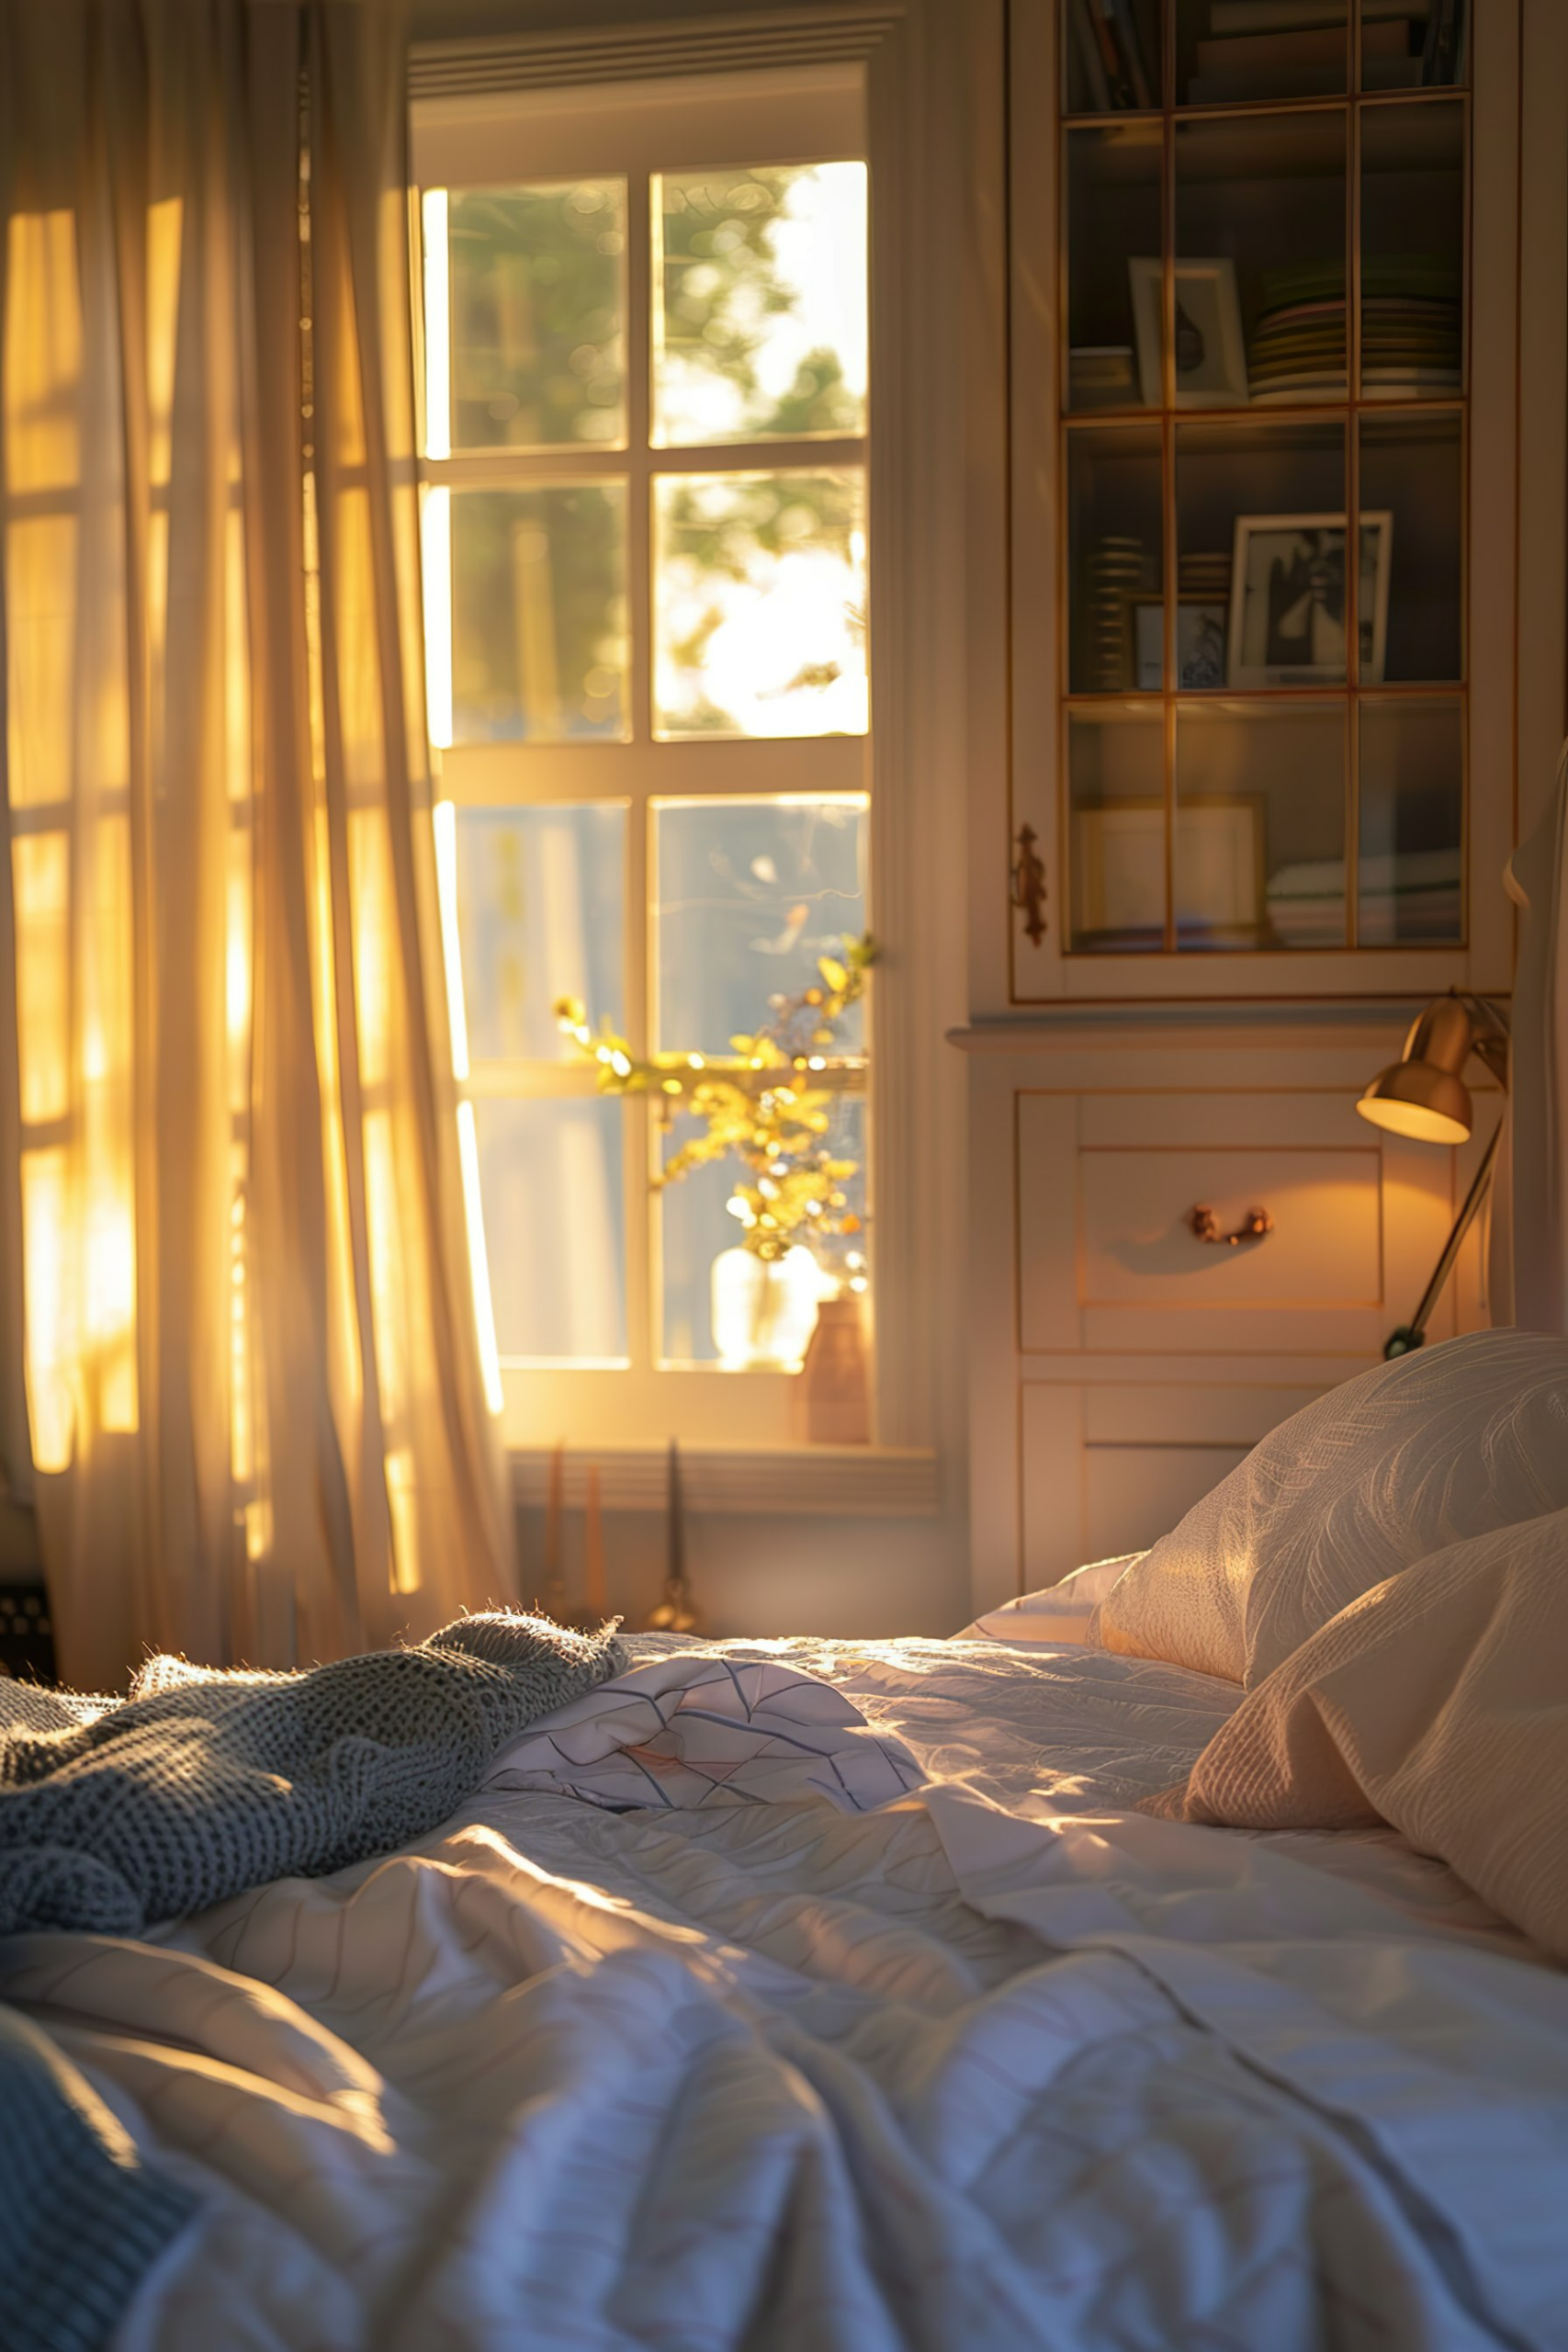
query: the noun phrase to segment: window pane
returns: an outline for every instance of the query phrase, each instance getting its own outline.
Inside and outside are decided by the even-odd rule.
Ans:
[[[1161,438],[1157,425],[1076,430],[1068,436],[1068,487],[1070,608],[1070,685],[1072,693],[1123,693],[1141,683],[1149,653],[1149,625],[1144,615],[1151,603],[1157,610],[1152,631],[1155,661],[1159,659],[1158,598],[1162,571]]]
[[[750,1172],[732,1158],[699,1168],[659,1195],[662,1277],[661,1356],[669,1364],[710,1364],[718,1359],[713,1316],[713,1267],[717,1257],[739,1245],[743,1227],[726,1207],[739,1182],[750,1181]],[[860,1229],[846,1235],[800,1235],[800,1245],[810,1248],[823,1273],[823,1290],[829,1293],[844,1283],[867,1280],[867,1112],[863,1097],[838,1094],[829,1107],[829,1129],[822,1140],[836,1159],[855,1162],[855,1174],[840,1179],[823,1207],[834,1221],[853,1217]],[[701,1122],[684,1114],[675,1119],[662,1143],[665,1159],[703,1131]]]
[[[1283,705],[1218,702],[1181,706],[1178,713],[1174,892],[1178,945],[1192,951],[1329,948],[1346,945],[1345,808],[1345,724],[1343,705],[1296,699]]]
[[[1182,684],[1248,686],[1343,683],[1347,657],[1344,572],[1346,447],[1344,421],[1337,418],[1292,424],[1196,423],[1179,425],[1177,438],[1179,643],[1184,650]],[[1370,519],[1359,616],[1367,662],[1381,658],[1382,640],[1375,594],[1381,582],[1386,613],[1388,534]]]
[[[708,734],[761,738],[864,733],[868,724],[864,477],[857,469],[830,472],[660,477],[655,483],[656,564],[655,731],[665,739]]]
[[[1346,397],[1346,310],[1347,115],[1338,108],[1180,124],[1176,133],[1178,295],[1189,256],[1195,271],[1187,330],[1178,317],[1177,368],[1182,374],[1183,346],[1199,366],[1189,404],[1275,401],[1293,404]],[[1247,356],[1237,396],[1218,391],[1208,355],[1224,345],[1232,302],[1238,302]]]
[[[1159,0],[1123,0],[1114,12],[1106,5],[1073,5],[1060,9],[1068,107],[1074,112],[1116,111],[1157,107],[1161,101],[1161,33]]]
[[[457,910],[468,1045],[475,1061],[496,1058],[578,1059],[550,1009],[562,995],[581,999],[592,1023],[624,1029],[625,808],[623,804],[462,808],[457,812]]]
[[[457,743],[522,740],[541,742],[626,738],[625,491],[613,483],[508,491],[455,491],[451,502],[453,604],[453,724]]]
[[[652,198],[658,249],[655,266],[654,440],[660,447],[819,434],[856,435],[864,430],[867,343],[866,266],[866,168],[861,162],[815,165],[655,175]]]
[[[1360,418],[1360,502],[1364,514],[1382,512],[1388,516],[1392,545],[1388,568],[1386,643],[1382,679],[1403,682],[1457,680],[1461,674],[1464,488],[1461,419],[1458,411]]]
[[[509,189],[453,191],[448,201],[451,303],[453,444],[457,447],[536,447],[624,442],[624,181],[559,182]]]
[[[1140,382],[1131,257],[1160,254],[1162,132],[1157,120],[1079,129],[1066,134],[1068,280],[1068,409],[1074,412],[1160,404],[1156,345],[1150,341],[1145,351],[1152,380],[1145,386]],[[1157,288],[1152,312],[1157,327]]]
[[[1158,951],[1164,945],[1166,916],[1166,836],[1163,713],[1158,706],[1142,710],[1073,711],[1068,718],[1068,755],[1070,806],[1071,949],[1079,952]]]
[[[1182,101],[1195,107],[1343,93],[1349,87],[1350,12],[1347,0],[1314,0],[1273,29],[1252,23],[1240,32],[1210,0],[1177,0],[1177,79]],[[1366,26],[1368,54],[1385,52],[1395,39],[1403,47],[1409,29],[1404,24]]]
[[[1462,857],[1464,795],[1461,706],[1456,701],[1404,699],[1388,703],[1364,701],[1360,704],[1359,941],[1361,945],[1419,945],[1458,943],[1463,936]]]
[[[656,1006],[657,1049],[728,1055],[734,1035],[756,1035],[776,1014],[780,1003],[818,984],[818,959],[865,930],[864,876],[869,825],[863,799],[841,797],[812,800],[717,800],[654,804]],[[858,1056],[865,1049],[863,1008],[852,1004],[832,1044],[818,1048],[832,1059]]]
[[[1463,335],[1462,286],[1466,234],[1464,108],[1461,101],[1363,110],[1361,122],[1361,387],[1363,398],[1405,400],[1455,391],[1462,385]]]
[[[612,1099],[483,1100],[475,1102],[486,1239],[499,1351],[503,1359],[624,1361],[627,1352],[622,1176],[623,1107]]]

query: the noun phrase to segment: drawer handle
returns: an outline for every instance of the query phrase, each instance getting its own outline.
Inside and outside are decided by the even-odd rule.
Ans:
[[[1021,825],[1017,837],[1017,857],[1011,871],[1010,903],[1025,916],[1023,930],[1032,944],[1039,946],[1045,937],[1046,922],[1043,909],[1046,893],[1045,868],[1036,848],[1038,834],[1029,823]]]
[[[1237,1229],[1229,1233],[1221,1232],[1214,1210],[1200,1204],[1190,1210],[1188,1222],[1196,1238],[1203,1243],[1235,1248],[1267,1238],[1274,1229],[1274,1221],[1268,1210],[1256,1208],[1250,1210]]]

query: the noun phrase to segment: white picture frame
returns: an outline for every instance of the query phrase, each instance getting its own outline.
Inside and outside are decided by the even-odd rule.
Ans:
[[[1073,811],[1074,933],[1162,933],[1165,922],[1167,819],[1164,800],[1139,797]],[[1264,807],[1258,795],[1196,796],[1179,800],[1172,820],[1177,906],[1201,909],[1208,930],[1233,944],[1260,945],[1264,916]]]
[[[1195,593],[1179,594],[1177,601],[1177,690],[1190,693],[1225,686],[1225,650],[1229,607],[1224,597]],[[1162,596],[1138,594],[1130,599],[1133,630],[1134,684],[1139,692],[1162,690],[1164,657],[1164,602]]]
[[[1173,264],[1178,313],[1178,363],[1174,404],[1179,408],[1225,408],[1247,405],[1250,396],[1235,264],[1226,257],[1179,259]],[[1143,404],[1157,408],[1163,404],[1162,262],[1156,257],[1130,257],[1128,266]],[[1198,337],[1192,364],[1183,366],[1188,329]]]
[[[1232,689],[1307,685],[1343,686],[1348,679],[1345,606],[1345,514],[1317,514],[1237,515],[1235,524],[1226,682]],[[1383,510],[1361,514],[1358,604],[1359,683],[1382,684],[1385,663],[1392,545],[1392,512]]]

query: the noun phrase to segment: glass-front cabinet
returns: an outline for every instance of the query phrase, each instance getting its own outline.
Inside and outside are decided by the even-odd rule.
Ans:
[[[1013,1001],[1163,994],[1248,996],[1396,990],[1489,978],[1506,934],[1503,695],[1478,673],[1500,638],[1471,627],[1484,583],[1512,579],[1514,520],[1495,493],[1498,437],[1513,428],[1483,400],[1483,337],[1513,345],[1512,266],[1504,207],[1477,208],[1472,89],[1488,71],[1486,10],[1453,0],[1026,0],[1016,13],[1013,72]]]

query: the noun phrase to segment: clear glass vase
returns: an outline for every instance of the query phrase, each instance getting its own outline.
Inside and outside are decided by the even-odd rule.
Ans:
[[[815,1324],[824,1280],[813,1254],[802,1246],[790,1249],[781,1260],[764,1260],[742,1246],[721,1252],[712,1267],[711,1294],[713,1336],[723,1369],[799,1372]]]

